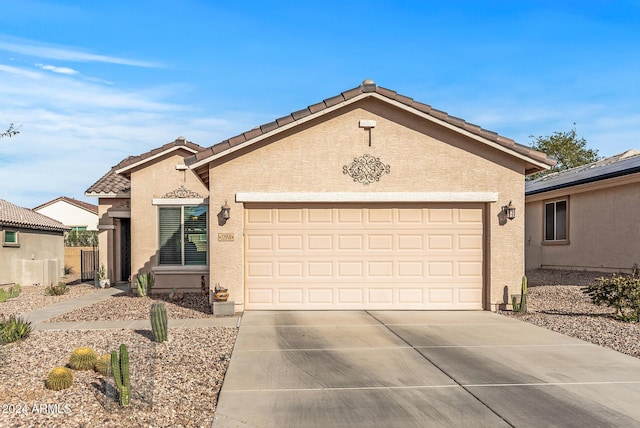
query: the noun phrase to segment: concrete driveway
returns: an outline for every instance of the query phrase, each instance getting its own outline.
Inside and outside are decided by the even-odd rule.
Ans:
[[[236,343],[217,406],[213,427],[510,427],[640,427],[640,360],[616,352],[490,312],[416,311],[306,311],[244,312]]]

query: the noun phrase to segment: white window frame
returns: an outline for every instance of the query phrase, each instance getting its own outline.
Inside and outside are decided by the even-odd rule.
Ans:
[[[2,231],[2,246],[5,247],[20,247],[20,242],[19,231],[11,229],[6,229]],[[13,233],[15,237],[15,242],[7,242],[7,232]]]

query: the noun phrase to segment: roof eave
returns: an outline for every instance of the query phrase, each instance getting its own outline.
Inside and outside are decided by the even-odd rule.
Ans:
[[[509,148],[443,120],[421,111],[411,106],[392,99],[377,92],[365,92],[358,95],[306,116],[283,125],[233,146],[213,154],[200,160],[196,160],[192,157],[185,159],[185,163],[191,170],[195,170],[215,160],[222,158],[268,138],[344,107],[366,98],[375,98],[423,118],[429,121],[466,136],[519,159],[527,163],[527,174],[533,173],[550,169],[556,162],[547,163]]]
[[[180,145],[178,146],[174,146],[150,156],[133,163],[125,166],[114,171],[116,174],[120,174],[126,177],[126,174],[122,174],[143,165],[158,158],[177,150],[183,150],[191,152],[193,155],[199,151],[184,145]]]

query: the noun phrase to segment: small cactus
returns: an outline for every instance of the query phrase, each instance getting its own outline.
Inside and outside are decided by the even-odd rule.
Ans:
[[[165,305],[162,303],[155,303],[151,305],[150,317],[153,335],[155,342],[161,343],[167,340],[167,315]]]
[[[109,376],[111,373],[111,354],[104,354],[98,358],[94,368],[96,372],[104,376]]]
[[[512,303],[513,311],[523,313],[527,311],[526,295],[527,293],[527,277],[523,275],[521,287],[520,302],[517,302],[517,296],[512,296]]]
[[[21,287],[19,284],[15,284],[15,285],[9,288],[9,298],[14,298],[18,297],[21,291]]]
[[[86,347],[81,347],[76,349],[72,352],[69,360],[69,364],[72,369],[77,370],[89,370],[94,369],[97,361],[97,356],[95,352],[90,348]]]
[[[56,391],[68,388],[72,385],[73,381],[73,375],[71,370],[65,367],[56,367],[50,371],[45,382],[46,388],[52,390],[57,390]]]
[[[121,406],[128,406],[130,403],[131,389],[130,385],[129,364],[129,356],[127,348],[125,344],[121,344],[119,356],[117,351],[113,351],[111,355],[111,361],[112,373],[115,379],[116,387],[119,393],[119,401]]]
[[[12,293],[8,292],[2,288],[0,288],[0,303],[2,303],[9,299],[11,295],[11,294]]]

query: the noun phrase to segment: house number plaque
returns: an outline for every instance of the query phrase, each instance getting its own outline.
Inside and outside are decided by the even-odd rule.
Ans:
[[[218,241],[225,241],[227,242],[234,241],[234,234],[232,233],[219,233],[218,236]]]

